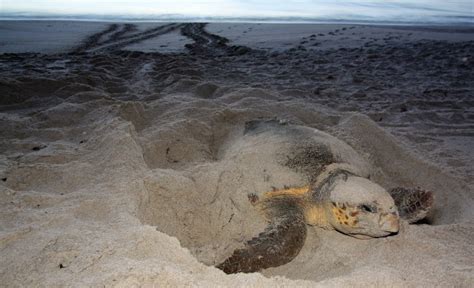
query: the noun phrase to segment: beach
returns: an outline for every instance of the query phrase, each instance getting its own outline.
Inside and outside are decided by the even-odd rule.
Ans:
[[[39,286],[174,287],[178,286],[227,287],[472,287],[474,283],[474,209],[474,98],[474,28],[459,26],[424,26],[340,24],[199,23],[40,21],[0,21],[0,202],[0,280],[7,287]],[[411,225],[404,222],[398,235],[361,241],[334,231],[310,227],[304,247],[292,262],[260,273],[227,275],[214,267],[230,255],[235,248],[265,229],[266,222],[248,201],[249,193],[305,184],[300,175],[275,167],[275,160],[258,153],[244,139],[247,122],[272,120],[327,132],[348,144],[370,165],[370,179],[386,189],[397,187],[420,187],[434,192],[435,209],[424,222]]]

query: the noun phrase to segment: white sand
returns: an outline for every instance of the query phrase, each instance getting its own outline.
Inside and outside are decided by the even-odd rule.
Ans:
[[[451,69],[454,79],[449,81],[437,74],[425,78],[425,71],[403,64],[410,77],[399,91],[389,85],[400,77],[375,73],[364,77],[362,84],[346,80],[346,71],[353,72],[344,59],[350,53],[333,51],[323,59],[335,64],[305,65],[303,54],[282,54],[271,60],[250,54],[217,58],[177,55],[120,54],[29,56],[2,56],[0,86],[2,96],[0,111],[0,279],[4,286],[39,286],[174,287],[178,286],[227,287],[472,287],[474,283],[474,224],[472,166],[474,155],[468,143],[472,143],[473,108],[464,97],[472,90],[472,84],[462,84],[464,69],[447,61],[434,71]],[[333,231],[310,228],[303,251],[289,264],[252,274],[227,275],[213,267],[240,245],[265,227],[264,221],[247,200],[247,193],[264,191],[272,186],[304,184],[302,176],[276,164],[269,150],[250,145],[242,134],[246,120],[276,118],[328,132],[349,144],[371,165],[371,179],[386,188],[419,186],[435,192],[436,210],[430,217],[431,224],[403,225],[399,235],[380,239],[358,240]],[[445,85],[457,103],[417,92],[416,81],[429,86],[441,81],[458,84],[463,89]],[[180,34],[172,34],[143,41],[143,50],[150,51],[159,43],[170,43],[168,47],[181,47]],[[71,49],[78,40],[70,40],[34,48],[38,52],[51,53],[55,49]],[[28,23],[1,22],[1,27],[31,30]],[[277,150],[289,143],[268,139],[264,144]],[[30,45],[15,46],[20,40],[9,40],[10,53],[16,47],[23,53]],[[314,66],[320,70],[310,73],[314,83],[305,78],[304,66]],[[461,55],[473,47],[470,43],[466,48],[455,46],[454,54]],[[386,65],[384,57],[372,59],[374,64]],[[292,39],[276,40],[273,36],[263,41],[283,43]],[[469,40],[472,35],[464,33],[456,38]],[[278,60],[285,64],[282,69],[273,67]],[[448,49],[431,42],[433,49]],[[124,49],[140,49],[136,43]],[[400,111],[402,105],[408,105],[406,113]],[[454,130],[465,134],[449,136]],[[318,95],[310,88],[319,86]],[[415,95],[407,100],[406,92]]]
[[[99,32],[111,24],[106,22],[70,21],[31,21],[0,21],[0,53],[23,53],[27,52],[51,54],[69,52],[75,47],[79,45],[82,40],[91,34]],[[143,45],[131,45],[128,49],[148,52],[183,52],[185,44],[190,42],[178,33],[171,33],[159,38],[152,39],[140,43]],[[138,32],[142,32],[146,30],[157,26],[169,24],[170,23],[155,23],[141,22],[135,24]],[[108,40],[105,36],[103,40]],[[122,25],[127,23],[118,23]]]
[[[188,38],[183,36],[177,31],[173,31],[160,37],[154,38],[124,47],[125,50],[136,51],[149,52],[172,53],[181,53],[186,52],[185,45],[194,42]]]
[[[108,23],[88,22],[49,21],[0,21],[0,53],[21,53],[25,52],[46,53],[58,53],[66,51],[80,43],[82,39],[93,33],[102,30]]]
[[[206,29],[212,33],[215,33],[230,39],[232,44],[248,46],[252,48],[270,50],[282,50],[292,48],[298,43],[308,49],[314,49],[318,50],[332,48],[359,48],[367,43],[374,44],[383,44],[387,41],[391,44],[423,40],[458,41],[474,41],[474,33],[458,33],[449,30],[432,27],[431,29],[418,29],[415,27],[409,27],[379,26],[356,25],[346,24],[259,24],[219,23],[210,23]]]

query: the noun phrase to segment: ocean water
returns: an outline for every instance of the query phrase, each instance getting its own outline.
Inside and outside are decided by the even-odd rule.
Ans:
[[[386,1],[374,0],[288,0],[284,1],[254,0],[140,0],[133,1],[123,0],[105,0],[101,1],[89,0],[71,0],[67,1],[45,0],[34,1],[22,0],[0,0],[0,19],[9,20],[23,19],[107,21],[159,21],[188,22],[195,21],[218,22],[274,22],[291,23],[336,22],[369,23],[450,24],[474,24],[474,0],[390,0]]]

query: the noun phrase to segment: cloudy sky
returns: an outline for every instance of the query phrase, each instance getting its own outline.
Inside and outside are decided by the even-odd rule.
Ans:
[[[409,17],[440,16],[473,16],[473,0],[390,0],[386,1],[374,0],[287,0],[283,1],[261,0],[138,0],[134,1],[128,0],[62,0],[0,0],[0,11],[5,14],[11,12],[44,13],[75,14],[118,15],[116,14],[129,15],[175,14],[190,16],[232,16],[236,17],[247,16],[279,17],[284,16],[309,17],[333,17],[356,16],[381,18],[387,18],[400,16]]]

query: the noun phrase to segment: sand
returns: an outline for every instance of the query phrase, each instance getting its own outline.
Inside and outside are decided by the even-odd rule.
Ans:
[[[136,23],[52,22],[0,22],[0,61],[0,207],[0,280],[7,287],[41,286],[172,287],[178,286],[271,287],[473,287],[474,281],[473,143],[474,111],[472,99],[474,35],[468,28],[398,27],[335,25],[208,24]],[[396,186],[421,187],[435,192],[435,210],[425,222],[414,225],[403,224],[399,235],[363,241],[335,232],[310,227],[304,248],[291,263],[257,273],[228,275],[213,267],[246,241],[264,229],[266,223],[246,198],[249,193],[261,193],[272,187],[306,184],[301,174],[278,165],[271,153],[289,145],[269,137],[260,147],[244,136],[245,123],[257,119],[273,119],[330,133],[351,146],[368,165],[372,180],[388,189]],[[36,46],[25,40],[34,38],[44,40]]]

